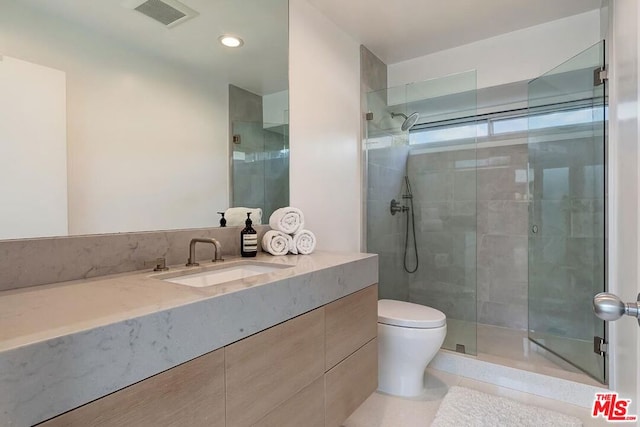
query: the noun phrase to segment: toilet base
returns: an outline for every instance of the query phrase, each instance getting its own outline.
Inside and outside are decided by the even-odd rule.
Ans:
[[[403,397],[415,397],[425,393],[424,374],[426,368],[440,348],[446,336],[446,325],[438,328],[428,329],[420,329],[400,327],[383,324],[378,324],[379,362],[379,372],[378,391],[388,394]]]
[[[418,372],[407,372],[406,375],[398,376],[394,376],[392,371],[387,373],[383,379],[383,375],[379,375],[378,391],[387,394],[400,397],[416,397],[425,393],[425,389],[423,377],[424,375],[424,369],[422,373]]]

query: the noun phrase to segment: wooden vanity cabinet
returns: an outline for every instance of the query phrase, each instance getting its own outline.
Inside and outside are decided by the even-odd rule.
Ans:
[[[171,369],[40,424],[45,427],[106,426],[112,427],[131,426],[141,427],[176,426],[242,427],[247,426],[274,427],[339,427],[350,415],[377,387],[377,284],[362,290]]]
[[[240,427],[246,426],[309,427],[338,427],[377,389],[377,285],[373,285],[317,309],[226,347],[227,397],[227,426]]]
[[[324,375],[321,376],[312,383],[294,395],[284,403],[273,410],[267,415],[253,425],[259,427],[325,427],[325,390]]]
[[[339,427],[377,388],[378,355],[377,336],[377,305],[378,297],[377,286],[374,285],[335,301],[325,306],[325,334],[326,338],[325,377],[325,427]]]
[[[287,427],[338,427],[377,389],[377,285],[373,285],[337,300],[311,312],[270,329],[276,330],[290,323],[296,323],[306,316],[312,315],[322,324],[319,329],[307,327],[306,334],[314,337],[314,347],[320,342],[323,348],[315,348],[315,356],[307,356],[307,362],[300,365],[299,356],[289,351],[296,352],[295,347],[285,343],[287,356],[297,362],[292,362],[290,368],[284,360],[273,360],[269,362],[274,369],[301,369],[307,372],[313,372],[317,379],[298,392],[293,393],[287,400],[255,424],[237,423],[229,423],[229,399],[227,403],[227,418],[228,426],[245,426],[249,425]],[[257,353],[256,358],[266,361],[267,358]],[[305,354],[302,346],[298,346],[296,351]],[[229,377],[227,373],[227,390],[229,390]],[[317,365],[319,357],[321,365],[319,371]],[[322,332],[319,340],[317,330]],[[227,363],[229,363],[229,352],[227,352]],[[229,347],[248,341],[244,340]],[[291,379],[285,381],[290,384]]]
[[[319,308],[225,347],[226,397],[226,418],[229,426],[250,426],[259,420],[324,374],[324,310]]]
[[[377,339],[374,338],[343,361],[338,364],[325,374],[325,411],[326,415],[325,426],[338,427],[377,389],[378,350]]]
[[[377,286],[371,286],[337,300],[325,306],[325,319],[326,353],[325,370],[329,370],[377,336],[377,303],[378,299]]]
[[[172,427],[225,427],[224,384],[224,350],[220,349],[209,353],[125,388],[40,424],[44,427],[122,427],[126,426],[147,427],[167,426]]]

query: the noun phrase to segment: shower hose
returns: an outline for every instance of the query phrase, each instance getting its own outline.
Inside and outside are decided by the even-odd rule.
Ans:
[[[407,194],[402,197],[408,199],[410,204],[410,209],[406,210],[407,218],[406,224],[405,241],[403,264],[405,271],[409,273],[414,273],[418,270],[419,264],[419,258],[417,250],[417,245],[415,229],[415,221],[413,200],[413,196],[408,176],[405,176],[405,183],[407,191]],[[413,239],[413,243],[416,262],[415,263],[415,268],[411,269],[408,267],[407,258],[408,254],[409,232],[409,213],[411,216],[411,223]]]

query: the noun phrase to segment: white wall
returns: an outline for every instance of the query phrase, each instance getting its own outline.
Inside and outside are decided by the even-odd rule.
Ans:
[[[128,48],[88,30],[80,31],[62,23],[55,23],[15,2],[7,2],[0,17],[0,52],[9,55],[62,70],[67,73],[67,97],[69,234],[79,234],[201,227],[217,225],[217,211],[228,206],[228,107],[227,84],[215,81],[215,76],[187,75],[185,68]],[[7,179],[0,170],[0,179]]]
[[[66,117],[65,72],[5,56],[0,58],[0,239],[67,235]]]
[[[640,256],[640,139],[640,113],[639,109],[640,89],[640,8],[637,0],[612,0],[611,7],[612,48],[610,57],[609,162],[608,184],[609,188],[609,290],[627,301],[634,301],[640,290],[639,260]],[[640,329],[636,321],[628,316],[609,324],[609,341],[613,344],[610,356],[613,367],[613,384],[616,391],[633,400],[631,414],[640,415],[640,369],[639,365],[640,345]]]
[[[290,199],[292,205],[301,208],[305,214],[308,228],[317,235],[319,250],[358,251],[360,244],[361,218],[360,163],[360,91],[359,44],[304,0],[290,0]]]
[[[532,79],[552,69],[600,40],[600,14],[598,10],[588,12],[509,33],[390,65],[388,69],[388,82],[390,87],[431,79],[475,69],[477,73],[477,87],[481,88]]]
[[[173,229],[216,226],[218,216],[216,212],[228,207],[227,141],[228,127],[228,105],[226,84],[218,88],[184,81],[184,76],[140,59],[128,58],[129,69],[134,60],[140,68],[134,72],[105,66],[93,67],[69,83],[69,214],[70,234],[86,234],[128,231]]]

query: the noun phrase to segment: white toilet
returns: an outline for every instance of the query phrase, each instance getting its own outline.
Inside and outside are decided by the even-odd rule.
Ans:
[[[423,393],[424,389],[423,379],[425,368],[437,353],[444,341],[446,334],[446,318],[445,314],[433,308],[408,302],[389,300],[378,300],[378,307],[379,381],[378,390],[385,393],[398,396],[409,397],[417,396]]]

